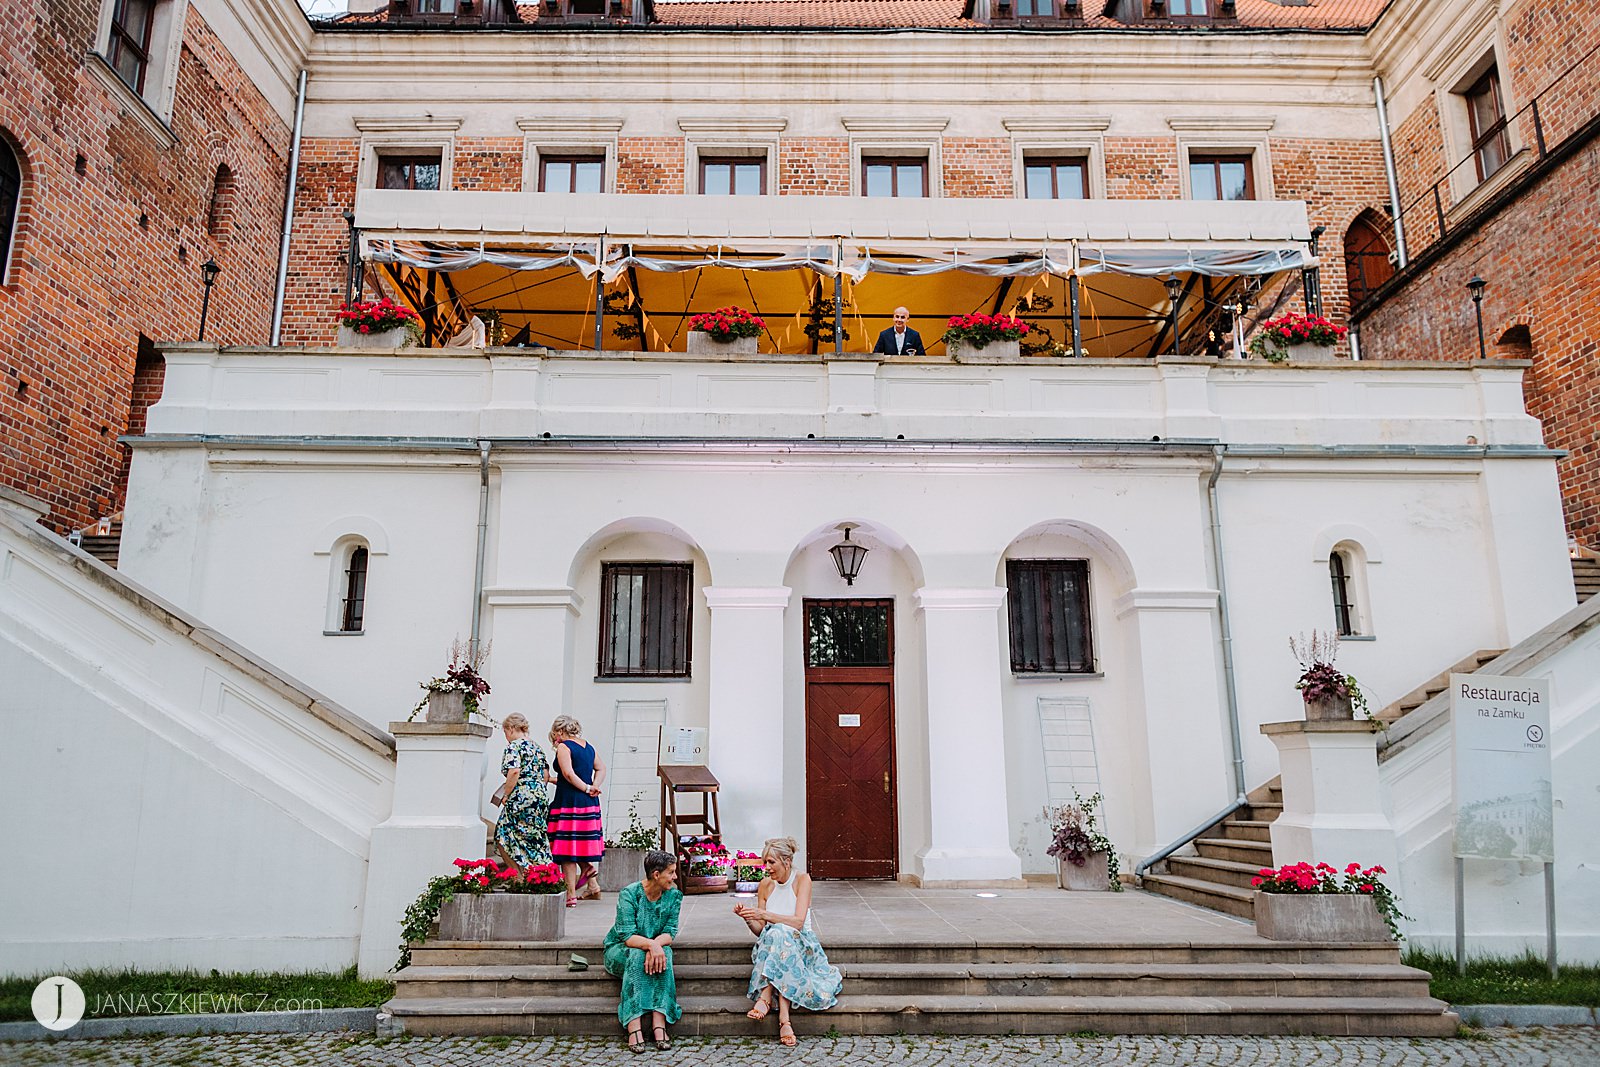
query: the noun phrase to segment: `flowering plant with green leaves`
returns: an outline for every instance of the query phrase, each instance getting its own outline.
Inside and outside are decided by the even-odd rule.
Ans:
[[[941,339],[947,344],[956,342],[978,350],[992,342],[1018,340],[1029,332],[1030,326],[1021,319],[1005,314],[992,315],[977,313],[949,317],[947,327]]]
[[[1388,872],[1379,865],[1364,868],[1357,862],[1348,863],[1342,874],[1329,864],[1301,862],[1276,868],[1261,868],[1251,880],[1251,885],[1262,892],[1292,894],[1357,894],[1371,896],[1395,939],[1404,940],[1398,924],[1400,919],[1411,919],[1400,911],[1395,893],[1377,877]]]
[[[355,301],[342,304],[337,314],[340,323],[362,334],[375,334],[402,327],[407,329],[412,335],[414,340],[420,338],[420,315],[410,308],[393,302],[386,296],[377,301]]]
[[[1282,316],[1261,323],[1249,346],[1252,353],[1274,362],[1288,360],[1288,347],[1300,344],[1311,344],[1328,348],[1346,336],[1349,330],[1317,315],[1305,315],[1295,312],[1289,312]]]
[[[694,315],[689,319],[689,330],[707,333],[714,341],[726,342],[741,338],[758,337],[766,327],[764,320],[750,311],[737,306],[728,306],[711,312]]]

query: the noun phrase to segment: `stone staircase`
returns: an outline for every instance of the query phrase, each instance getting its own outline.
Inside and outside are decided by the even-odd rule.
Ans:
[[[71,536],[70,540],[85,551],[110,567],[116,568],[118,562],[122,527],[121,513],[79,530]]]
[[[1306,944],[1264,941],[1242,926],[1240,936],[1230,943],[1052,943],[1044,936],[1026,944],[900,940],[877,944],[831,944],[828,952],[845,976],[844,994],[826,1013],[794,1012],[793,1022],[799,1034],[1063,1034],[1085,1032],[1133,1034],[1290,1034],[1446,1036],[1455,1034],[1459,1020],[1442,1002],[1429,998],[1427,973],[1401,965],[1398,947],[1390,944]],[[429,942],[413,949],[413,964],[399,972],[383,1026],[419,1035],[620,1035],[616,1013],[619,984],[602,970],[600,945],[571,940],[541,943]],[[749,942],[677,948],[674,973],[683,1016],[675,1035],[775,1036],[775,1013],[760,1024],[746,1019],[743,992],[751,971]],[[574,950],[590,960],[590,970],[571,973],[565,965]]]
[[[1572,560],[1575,591],[1580,604],[1600,593],[1600,558],[1579,557]]]

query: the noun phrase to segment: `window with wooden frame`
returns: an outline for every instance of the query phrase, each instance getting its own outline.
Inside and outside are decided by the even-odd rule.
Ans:
[[[538,186],[539,192],[580,193],[599,193],[604,191],[605,160],[603,155],[540,155]]]
[[[1352,567],[1347,553],[1336,549],[1329,554],[1329,565],[1336,630],[1337,634],[1342,637],[1356,635],[1359,621],[1351,591]]]
[[[343,594],[341,602],[339,632],[356,633],[364,631],[365,607],[369,554],[367,546],[358,544],[351,549],[345,564],[343,578]]]
[[[685,562],[602,562],[598,676],[605,678],[689,678],[693,564]]]
[[[995,10],[997,19],[1019,18],[1050,18],[1056,14],[1054,0],[996,0]]]
[[[1166,0],[1166,17],[1175,20],[1201,20],[1210,18],[1209,0]]]
[[[9,280],[13,243],[20,213],[21,183],[22,173],[20,159],[4,135],[0,132],[0,285]]]
[[[156,19],[157,0],[116,0],[113,8],[106,56],[107,62],[129,88],[142,96],[151,60],[152,35]]]
[[[862,156],[862,191],[865,196],[913,198],[929,196],[928,178],[929,167],[927,158],[905,157]]]
[[[441,186],[442,164],[442,152],[414,153],[384,152],[379,154],[378,161],[379,180],[378,187],[384,189],[424,190],[437,191]]]
[[[762,157],[701,157],[699,161],[700,167],[700,190],[703,195],[762,195],[766,193],[766,158]]]
[[[1085,199],[1088,194],[1087,161],[1080,157],[1030,157],[1024,159],[1024,196],[1031,199]]]
[[[1189,157],[1189,171],[1191,200],[1253,200],[1256,196],[1252,156],[1247,153],[1191,153]]]
[[[1091,631],[1088,561],[1081,559],[1028,559],[1006,561],[1011,668],[1017,674],[1041,673],[1046,674],[1093,673],[1095,669]]]
[[[1473,154],[1478,180],[1483,181],[1495,174],[1510,158],[1508,127],[1497,69],[1492,65],[1463,95],[1466,101]]]

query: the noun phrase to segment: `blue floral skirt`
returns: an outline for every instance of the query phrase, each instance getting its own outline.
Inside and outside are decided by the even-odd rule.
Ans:
[[[750,1000],[758,1000],[762,990],[769,984],[795,1006],[813,1011],[820,1011],[833,1007],[842,986],[842,977],[837,967],[829,963],[808,916],[804,929],[799,931],[785,924],[769,923],[759,936],[752,952],[753,970],[747,994]]]

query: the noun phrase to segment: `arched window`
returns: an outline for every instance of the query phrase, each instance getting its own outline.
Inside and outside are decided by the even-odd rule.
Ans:
[[[369,552],[365,545],[357,544],[350,550],[343,572],[343,590],[341,606],[339,632],[355,633],[364,631],[365,605]]]
[[[21,166],[18,155],[0,131],[0,285],[8,281],[13,242],[20,212],[21,182]]]
[[[207,231],[212,238],[225,241],[229,236],[232,226],[235,207],[235,181],[233,173],[226,164],[220,164],[215,173],[207,215]]]
[[[1329,564],[1336,629],[1337,634],[1343,638],[1357,633],[1358,618],[1351,590],[1351,562],[1345,549],[1332,551],[1329,557]]]
[[[1366,211],[1355,219],[1345,233],[1344,252],[1349,302],[1352,308],[1389,280],[1394,275],[1394,267],[1390,258],[1391,248],[1383,229],[1371,211]]]

